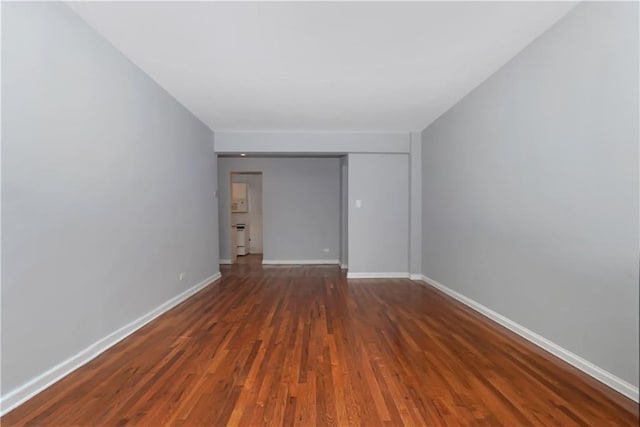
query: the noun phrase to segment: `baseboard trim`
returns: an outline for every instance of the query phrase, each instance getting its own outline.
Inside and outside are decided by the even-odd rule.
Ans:
[[[421,274],[410,274],[409,276],[410,280],[416,281],[420,281],[424,279],[422,278],[425,277]]]
[[[639,389],[633,385],[611,373],[599,367],[579,356],[515,322],[477,302],[445,286],[438,282],[423,275],[411,275],[421,277],[418,279],[411,279],[422,281],[448,295],[508,329],[534,344],[559,358],[606,385],[636,402],[639,402]]]
[[[348,265],[346,264],[341,264],[340,266],[342,270],[348,270]]]
[[[317,265],[340,264],[338,259],[305,259],[303,260],[263,260],[262,263],[264,265]]]
[[[219,262],[220,265],[228,265],[232,264],[231,260],[229,259],[220,259]]]
[[[153,320],[221,278],[222,273],[218,272],[162,304],[153,310],[115,331],[45,372],[6,394],[0,398],[0,416],[3,416],[72,372],[76,370]]]
[[[355,272],[347,272],[347,279],[357,279],[364,278],[368,279],[375,278],[409,278],[409,273],[403,272],[359,272],[361,273]]]

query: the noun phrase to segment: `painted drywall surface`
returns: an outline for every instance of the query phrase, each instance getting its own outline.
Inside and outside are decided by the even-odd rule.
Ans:
[[[410,168],[410,235],[409,239],[410,273],[414,275],[420,275],[422,272],[422,180],[421,172],[422,168],[422,147],[421,132],[411,132],[411,139]]]
[[[332,154],[351,153],[408,153],[410,149],[410,134],[406,132],[306,132],[239,132],[228,131],[216,133],[216,153],[300,153],[315,154],[328,153]]]
[[[405,154],[348,154],[348,252],[349,274],[372,273],[408,273],[409,247],[409,156]],[[355,206],[358,199],[361,203],[361,207]]]
[[[638,3],[584,3],[423,132],[423,274],[517,322],[638,387],[639,288],[638,171]]]
[[[229,233],[230,229],[229,212],[229,186],[230,172],[262,172],[263,214],[263,260],[338,260],[340,253],[340,163],[337,158],[219,158],[218,162],[220,231],[220,249],[221,259],[229,259]],[[324,248],[328,248],[330,252],[324,252]]]
[[[2,391],[4,395],[218,271],[217,208],[214,193],[216,179],[212,132],[97,34],[62,3],[2,3],[2,207]],[[183,282],[177,277],[184,272]]]
[[[262,235],[262,175],[251,175],[249,183],[249,205],[250,247],[249,249],[251,254],[262,254],[263,250]]]
[[[343,155],[340,159],[341,199],[340,207],[341,211],[341,248],[340,255],[341,253],[340,261],[342,266],[344,267],[348,265],[348,206],[349,202],[348,197],[348,157]]]
[[[250,254],[260,254],[263,252],[262,235],[262,174],[234,174],[232,177],[232,183],[247,183],[247,200],[248,212],[244,213],[231,213],[231,225],[240,224],[244,224],[248,227],[245,230],[249,235],[250,244],[248,249]]]

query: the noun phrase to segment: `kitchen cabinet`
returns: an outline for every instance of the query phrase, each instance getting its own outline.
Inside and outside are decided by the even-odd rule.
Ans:
[[[247,183],[232,183],[231,200],[231,213],[244,213],[248,212],[247,193]]]

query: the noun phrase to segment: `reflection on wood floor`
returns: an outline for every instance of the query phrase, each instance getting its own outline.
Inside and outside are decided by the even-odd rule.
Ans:
[[[405,279],[348,280],[337,266],[260,266],[260,256],[240,257],[237,265],[223,267],[223,278],[5,416],[1,425],[148,425],[216,425],[385,426],[495,425],[518,426],[543,425],[638,426],[638,405],[428,286]]]

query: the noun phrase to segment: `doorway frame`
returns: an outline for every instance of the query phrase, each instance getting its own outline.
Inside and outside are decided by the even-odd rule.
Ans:
[[[229,219],[228,227],[229,231],[229,237],[230,261],[232,265],[237,263],[237,245],[233,238],[234,232],[233,220],[232,220],[234,212],[232,212],[232,206],[233,198],[232,200],[233,178],[234,175],[260,175],[262,178],[262,185],[264,189],[264,176],[263,171],[239,171],[235,170],[229,172],[229,195],[228,199],[229,203],[228,205]],[[264,192],[262,195],[263,200],[260,202],[264,203]],[[264,246],[264,239],[262,239],[263,243]],[[264,231],[262,231],[263,235],[264,237]]]

